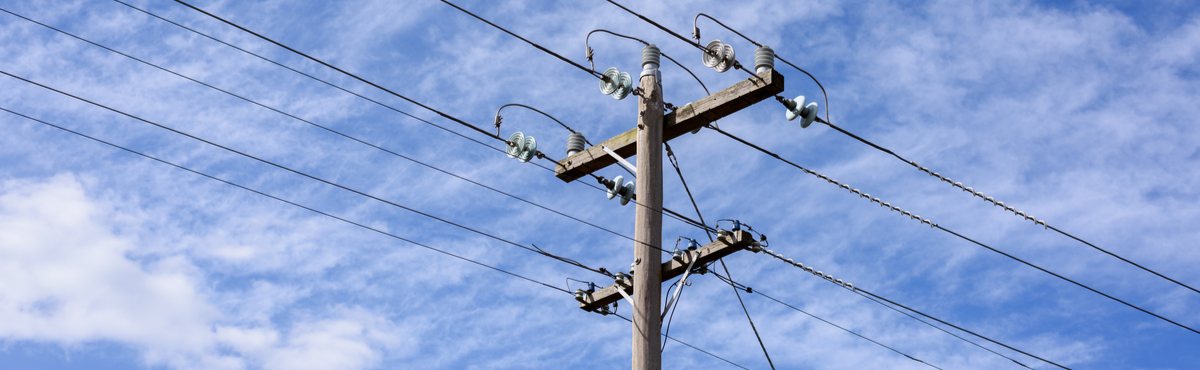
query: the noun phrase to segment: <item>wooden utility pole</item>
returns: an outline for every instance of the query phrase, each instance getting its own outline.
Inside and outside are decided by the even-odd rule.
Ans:
[[[562,160],[556,168],[556,176],[563,181],[570,182],[614,164],[621,158],[637,155],[634,261],[632,283],[622,273],[615,284],[597,291],[576,291],[576,298],[584,310],[607,313],[607,307],[622,298],[630,298],[633,304],[632,369],[637,370],[661,370],[661,287],[663,280],[682,275],[689,269],[701,269],[710,262],[740,250],[755,248],[756,244],[750,234],[743,231],[721,232],[716,241],[696,250],[683,251],[667,262],[662,263],[662,213],[663,207],[662,154],[663,142],[683,135],[781,92],[784,88],[782,76],[770,68],[761,69],[757,75],[711,95],[683,106],[664,116],[659,66],[659,50],[653,45],[647,45],[643,52],[643,69],[639,78],[639,95],[637,127]]]
[[[634,306],[632,349],[632,369],[637,370],[661,370],[660,334],[661,328],[660,306],[662,280],[659,253],[662,243],[662,214],[663,196],[662,181],[663,103],[659,72],[660,51],[653,45],[647,45],[643,52],[643,69],[639,78],[640,90],[638,107],[637,140],[637,151],[636,198],[641,205],[636,207],[635,215],[633,287],[638,294],[633,296]]]

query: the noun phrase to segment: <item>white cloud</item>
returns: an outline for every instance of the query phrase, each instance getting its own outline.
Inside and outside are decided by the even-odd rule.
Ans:
[[[5,340],[60,344],[110,341],[134,348],[147,363],[183,368],[388,368],[406,365],[420,352],[430,368],[506,368],[532,363],[557,368],[628,362],[628,326],[574,310],[571,298],[164,167],[141,162],[5,115],[13,134],[0,136],[5,184],[1,281],[17,281],[11,292],[0,292]],[[1049,6],[1027,1],[997,2],[730,4],[695,0],[675,5],[627,3],[685,34],[695,11],[705,11],[757,38],[823,78],[841,125],[1080,235],[1188,281],[1196,281],[1196,192],[1199,132],[1186,123],[1196,114],[1197,21],[1145,30],[1137,17],[1097,5]],[[847,280],[1064,361],[1086,365],[1118,363],[1162,342],[1115,346],[1127,327],[1171,343],[1172,333],[1101,300],[890,213],[708,132],[672,142],[707,218],[741,218],[768,234],[779,250]],[[13,71],[422,210],[600,266],[628,267],[630,242],[378,153],[228,97],[17,21],[0,25],[0,56]],[[358,6],[228,2],[210,9],[469,121],[488,124],[495,107],[508,102],[533,103],[598,140],[631,126],[634,103],[601,97],[590,77],[441,4],[376,3]],[[627,234],[634,208],[617,206],[598,193],[505,157],[112,4],[104,6],[49,6],[21,11],[214,84]],[[780,106],[767,101],[722,121],[722,126],[811,167],[945,225],[1179,318],[1198,317],[1192,293],[1144,288],[1160,282],[994,209],[819,126],[804,130],[781,122]],[[222,153],[6,79],[2,104],[387,230],[556,284],[566,277],[601,280],[514,248]],[[730,257],[737,279],[946,368],[994,368],[1010,364],[774,262],[751,255]],[[696,51],[605,3],[527,3],[462,4],[580,62],[584,33],[600,26],[650,39],[692,67],[715,89],[743,77],[698,67]],[[750,294],[745,298],[778,364],[838,369],[911,366],[912,362]],[[766,365],[728,288],[699,275],[672,329],[679,337],[750,366]],[[152,10],[422,116],[432,116],[173,4],[152,4]],[[550,154],[561,153],[563,131],[539,116],[513,110],[503,128],[534,133]],[[634,67],[639,46],[607,37],[594,39],[598,66]],[[701,93],[689,76],[666,66],[667,100],[677,104]],[[673,343],[667,353],[669,367],[725,366]],[[734,41],[744,63],[753,49],[714,25],[702,21],[704,37]],[[668,168],[667,204],[680,212],[691,208]],[[788,95],[815,95],[815,88],[801,75],[788,71]],[[702,235],[667,219],[665,238]],[[53,173],[79,173],[42,181]]]
[[[89,200],[80,182],[70,175],[60,175],[43,182],[8,181],[3,183],[0,198],[0,280],[5,281],[5,289],[0,290],[0,334],[6,339],[71,344],[102,340],[122,342],[142,349],[146,361],[184,367],[191,363],[220,359],[208,356],[213,344],[209,324],[221,314],[207,300],[202,279],[187,273],[192,268],[185,260],[173,259],[141,263],[127,258],[133,243],[114,235],[105,221],[110,215],[107,207]]]

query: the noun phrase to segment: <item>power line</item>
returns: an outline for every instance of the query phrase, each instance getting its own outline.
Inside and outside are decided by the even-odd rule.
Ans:
[[[721,134],[749,147],[789,165],[807,174],[812,175],[885,207],[944,232],[952,235],[993,252],[1057,278],[1134,309],[1197,334],[1200,334],[1200,330],[1195,329],[1113,296],[1049,270],[991,246],[968,237],[904,210],[882,201],[836,180],[804,167],[762,147],[716,127],[709,127]]]
[[[966,237],[941,226],[915,216],[905,211],[900,210],[876,199],[872,199],[876,202],[889,207],[908,216],[928,224],[933,227],[951,234],[998,253],[1046,273],[1086,289],[1100,295],[1155,317],[1189,330],[1200,334],[1197,330],[1125,301],[1058,274],[1050,271],[987,245]],[[701,49],[706,52],[709,52],[697,43],[687,39],[681,35],[642,15],[627,8],[612,0],[606,0],[610,3],[628,12],[689,44]],[[828,106],[828,98],[824,88],[816,78],[805,70],[788,61],[784,60],[780,58],[780,60],[804,73],[814,80],[822,91]],[[769,152],[764,152],[799,168],[804,171],[822,178],[828,181],[833,180],[795,164]],[[718,21],[706,15],[708,18],[734,32],[757,46],[761,45],[737,31],[732,29]],[[726,132],[722,131],[720,132],[743,143],[761,150],[763,149],[741,139],[731,136]],[[1191,289],[1192,288],[1151,270],[1147,269],[1146,270]],[[489,24],[495,25],[488,21],[481,18],[473,13],[467,12],[469,14]],[[1110,254],[1123,260],[1132,263],[1132,262],[1110,253]],[[861,196],[865,196],[865,194],[860,192],[855,192]],[[550,52],[535,44],[533,45],[548,52]],[[831,125],[827,120],[818,120]],[[466,11],[452,4],[451,5],[461,10]],[[826,117],[828,120],[828,110],[826,110]],[[739,63],[738,68],[744,70]],[[843,188],[849,189],[849,187],[842,185]],[[529,41],[522,38],[522,40]],[[1101,251],[1108,252],[1101,249]],[[1139,267],[1142,266],[1134,264]]]
[[[293,48],[266,36],[260,34],[181,0],[174,0],[178,3],[210,17],[289,51],[334,70],[368,85],[397,97],[430,111],[454,122],[469,128],[491,138],[507,143],[506,140],[480,127],[431,107],[357,75]]]
[[[56,125],[40,119],[29,117],[29,115],[12,111],[4,107],[0,107],[0,111],[4,111],[35,122],[44,125],[63,131],[72,133],[77,136],[90,139],[92,141],[106,145],[113,148],[123,150],[129,153],[144,157],[150,160],[162,163],[200,176],[206,178],[231,186],[237,187],[242,190],[249,191],[257,195],[270,198],[314,213],[364,229],[384,235],[387,237],[399,240],[434,251],[478,265],[518,279],[525,280],[537,285],[543,286],[555,291],[571,294],[573,294],[561,287],[554,286],[538,280],[500,268],[494,266],[483,262],[475,261],[475,259],[464,257],[453,252],[446,251],[441,249],[406,238],[357,222],[348,220],[343,217],[328,213],[324,211],[312,208],[306,205],[294,202],[277,196],[271,195],[267,192],[261,191],[242,185],[226,179],[218,178],[213,175],[180,165],[177,163],[164,160],[159,157],[154,156],[107,141],[103,139],[90,136],[85,133],[68,129],[67,127]],[[745,367],[715,354],[668,335],[664,334],[666,337],[692,349],[735,366],[739,368],[746,369]],[[626,321],[630,320],[624,316],[616,315]]]
[[[895,348],[882,343],[818,316],[768,295],[757,289],[744,285],[713,271],[714,276],[723,282],[739,290],[745,291],[749,294],[758,294],[770,300],[815,319],[884,348],[912,360],[933,368],[941,370],[941,368]]]
[[[130,153],[185,171],[278,201],[367,230],[421,247],[445,255],[468,262],[514,277],[568,294],[573,294],[565,289],[513,272],[419,242],[357,222],[307,206],[209,174],[123,146],[36,118],[0,106],[0,109],[17,116],[115,148]]]
[[[828,96],[822,84],[809,72],[776,54],[775,58],[809,76],[818,86],[824,95],[826,116],[824,120],[818,119],[816,121],[826,125],[838,132],[891,156],[928,175],[957,188],[993,205],[1000,207],[1009,213],[1075,240],[1103,253],[1199,294],[1200,290],[1126,258],[1048,224],[1043,221],[994,198],[933,171],[882,146],[863,138],[832,123],[829,117],[829,109]],[[700,17],[706,18],[757,46],[763,45],[705,13],[699,13],[694,19],[694,26],[698,37],[698,21]]]
[[[489,21],[446,0],[441,0],[445,3],[485,23],[528,43],[538,49],[566,62],[581,68],[590,73],[595,74],[594,68],[586,69],[554,52]],[[767,349],[741,297],[739,290],[731,285],[744,313],[766,359],[773,370],[775,367]],[[700,220],[704,222],[703,217],[691,193],[670,147],[664,143],[671,163],[684,186],[688,196]],[[591,31],[585,39],[585,45],[589,62],[592,60],[592,50],[586,41],[592,33],[601,32],[636,41],[646,45],[650,45],[646,41],[633,37],[602,29]],[[697,76],[677,61],[668,56],[667,58],[685,70],[696,79],[707,94],[708,89]],[[666,31],[671,31],[610,0],[609,2],[640,17]],[[735,61],[735,67],[753,75],[755,74],[747,70]],[[729,271],[723,260],[719,260],[727,275]],[[705,228],[706,233],[711,241],[713,235]],[[696,44],[702,50],[708,53],[708,50]],[[676,33],[675,36],[687,41]]]
[[[698,217],[703,222],[704,218],[682,173],[678,160],[670,146],[665,142],[663,143],[667,153],[668,160],[677,174],[688,198],[692,205]],[[754,334],[762,352],[768,363],[771,368],[775,369],[773,362],[752,318],[742,298],[739,290],[735,287],[731,285],[733,291]],[[732,276],[723,259],[718,260],[726,275]],[[711,233],[705,230],[710,242],[714,239]]]
[[[647,23],[652,25],[661,30],[677,38],[707,54],[712,55],[712,51],[699,44],[698,42],[691,40],[649,18],[642,15],[612,0],[607,0],[607,2],[637,17]],[[754,72],[747,69],[734,59],[734,68],[738,69],[753,76],[758,76]]]
[[[442,0],[442,2],[485,23],[506,33],[557,58],[582,70],[602,80],[607,79],[604,75],[581,65],[536,43],[525,38],[479,16],[446,0]]]
[[[195,34],[239,51],[243,53],[298,74],[336,89],[400,114],[457,136],[498,152],[504,153],[504,150],[489,145],[476,139],[414,115],[390,105],[363,95],[291,67],[269,58],[230,43],[177,22],[171,20],[149,11],[127,3],[121,0],[112,0],[115,2]]]
[[[872,297],[864,295],[859,290],[854,290],[853,292],[873,302],[903,315],[930,327],[938,330],[984,350],[1005,358],[1017,365],[1027,369],[1033,369],[1033,368],[1019,361],[980,344],[962,337],[941,327],[928,322],[909,313],[896,308],[896,307],[886,304]],[[1056,366],[1061,366],[1043,359],[1039,357],[1025,354]],[[1024,353],[1023,351],[1016,350],[1019,352]]]
[[[650,43],[639,38],[615,32],[605,29],[596,29],[589,32],[585,37],[586,56],[594,72],[593,51],[589,44],[590,36],[595,33],[605,33],[613,36],[630,40],[641,43],[645,46],[651,45]],[[660,51],[660,55],[666,58],[692,76],[699,84],[706,94],[710,94],[708,89],[700,78],[688,68],[666,53]]]
[[[818,119],[817,121],[824,124],[845,135],[893,157],[926,174],[974,196],[995,206],[1000,207],[1011,214],[1044,227],[1057,233],[1075,240],[1125,263],[1152,274],[1177,285],[1183,287],[1196,293],[1200,293],[1200,290],[1140,264],[1064,231],[1011,206],[961,183],[948,178],[898,154],[891,150],[876,144],[827,121]]]
[[[219,144],[140,117],[54,88],[10,73],[6,71],[0,70],[0,74],[25,82],[92,105],[189,138],[292,173],[307,178],[395,207],[483,236],[541,255],[590,271],[606,276],[613,276],[605,270],[589,267],[581,263],[562,257],[556,256],[539,248],[523,245],[495,235],[406,206],[344,185],[313,175]]]
[[[339,131],[328,126],[322,125],[243,96],[147,61],[60,29],[20,15],[0,7],[1,11],[84,42],[149,66],[206,87],[304,123],[344,138],[411,162],[508,197],[611,234],[632,241],[637,241],[632,238],[618,232],[526,199],[427,163]]]
[[[719,262],[726,275],[730,277],[728,282],[733,289],[736,297],[745,315],[760,347],[769,365],[772,369],[776,369],[771,359],[763,341],[756,327],[740,294],[739,288],[733,284],[731,275],[723,259],[718,259]],[[749,293],[753,292],[747,288],[746,291]],[[721,275],[714,273],[714,275],[720,277]]]
[[[826,120],[829,120],[830,112],[830,108],[828,95],[823,85],[813,74],[787,60],[778,54],[774,54],[774,58],[786,64],[808,76],[818,87],[822,93],[824,99]],[[694,18],[694,37],[699,41],[699,34],[698,21],[700,17],[704,17],[739,36],[757,47],[762,47],[763,45],[752,39],[751,39],[740,32],[728,26],[716,19],[704,13],[698,13]]]
[[[736,367],[744,369],[749,370],[749,368],[717,355],[705,350],[704,350],[666,334],[661,335],[676,342],[684,345],[698,351],[715,358],[725,362]],[[632,323],[630,319],[622,315],[617,313],[611,314],[626,321]]]
[[[761,251],[765,254],[834,284],[860,295],[866,291],[850,283],[823,272],[787,257],[769,248],[762,247]],[[968,343],[1009,360],[1024,368],[1031,368],[1017,360],[953,333],[891,306],[884,304],[873,298],[864,296],[876,303],[900,313],[922,323]],[[1051,361],[965,329],[936,318],[930,318],[959,330],[1025,355],[1055,366],[1066,369],[1066,367]]]
[[[362,225],[362,223],[351,221],[340,216],[333,215],[321,210],[315,209],[303,204],[293,202],[283,198],[272,195],[263,191],[255,190],[243,185],[237,184],[232,181],[215,177],[215,176],[165,160],[146,154],[141,151],[135,150],[94,137],[90,136],[85,133],[68,129],[67,127],[56,125],[40,119],[29,117],[29,115],[11,111],[4,107],[0,107],[0,111],[16,114],[20,117],[34,121],[39,124],[46,125],[62,131],[69,132],[80,137],[87,138],[92,141],[106,145],[113,148],[123,150],[129,153],[144,157],[150,160],[162,163],[200,176],[206,178],[231,186],[237,187],[242,190],[249,191],[257,195],[270,198],[276,201],[285,203],[336,220],[348,223],[354,226],[384,235],[390,238],[400,240],[436,252],[484,267],[515,278],[530,282],[534,284],[550,288],[555,291],[571,294],[571,292],[565,290],[561,287],[554,286],[538,280],[500,268],[490,264],[484,263],[447,251],[403,237],[370,226]],[[713,353],[700,348],[666,334],[663,335],[670,339],[699,352],[703,353],[739,368],[746,369],[745,367],[723,357],[717,356]],[[626,321],[630,320],[624,316],[616,315]]]
[[[507,30],[477,15],[446,1],[442,1],[478,19],[528,43],[538,49],[555,57],[578,67],[586,72],[594,74],[594,70],[586,68],[544,47]],[[660,210],[655,211],[667,214],[674,217],[679,220],[705,230],[706,233],[716,230],[703,223],[703,219],[699,223],[665,207]],[[709,91],[704,84],[694,73],[677,61],[667,55],[667,58],[686,71],[694,78],[707,93]],[[605,32],[615,36],[629,39],[649,45],[643,40],[605,30],[595,30],[591,32]],[[594,174],[588,174],[599,181],[600,178]],[[639,206],[645,206],[635,201],[633,202]],[[585,47],[587,43],[585,38]]]
[[[929,174],[1001,207],[1014,214],[1035,222],[1107,254],[1162,278],[1199,293],[1197,289],[1099,247],[1093,244],[1034,219],[1026,214],[973,190],[939,175],[887,149],[870,142],[838,127],[827,120],[818,119],[818,121],[873,147],[891,155]],[[1150,311],[1122,300],[1018,258],[935,224],[931,224],[932,227],[942,230],[1049,274],[1140,311],[1198,334],[1200,331],[1172,320]],[[694,42],[646,17],[631,10],[612,0],[606,0],[610,3],[628,12],[691,45],[702,48],[698,42]],[[794,166],[806,172],[828,180],[828,178],[797,165],[778,156],[739,138],[734,137],[716,127],[719,132]],[[808,75],[818,84],[824,94],[824,89],[816,78],[803,69],[783,59],[776,54],[776,58]],[[735,30],[708,16],[704,16],[744,38],[757,46],[761,45]],[[826,112],[828,120],[828,108]]]
[[[482,142],[413,115],[339,86],[260,55],[168,19],[148,11],[117,0],[112,0],[121,4],[196,34],[212,40],[309,78],[409,117],[443,130],[487,148],[503,153],[504,151]],[[709,226],[702,224],[668,208],[653,209],[653,211],[661,213],[686,224],[706,230],[713,230]],[[253,35],[338,71],[344,74],[349,73],[331,65],[266,37],[251,31],[246,31]],[[202,13],[242,30],[247,30],[229,21],[198,9]],[[357,76],[351,76],[371,86],[393,94],[395,93],[363,79]],[[606,192],[607,190],[592,184],[581,182],[577,182],[601,192]],[[537,163],[529,162],[533,165],[549,172],[554,173],[553,169]],[[645,207],[647,206],[634,200],[635,206]],[[462,121],[452,117],[447,118],[457,122]],[[499,138],[498,135],[487,134],[493,138]],[[448,116],[438,110],[434,112],[446,116]],[[417,106],[428,107],[417,102]],[[551,160],[543,155],[539,158]],[[593,178],[598,178],[593,174]]]

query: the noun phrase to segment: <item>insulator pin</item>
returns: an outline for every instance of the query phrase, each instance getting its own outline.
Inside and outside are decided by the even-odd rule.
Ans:
[[[784,116],[790,121],[798,118],[802,118],[801,123],[801,128],[807,128],[814,122],[817,116],[818,104],[815,102],[811,102],[805,105],[805,97],[801,95],[793,99],[785,99],[780,96],[779,100],[787,109]]]
[[[755,50],[755,63],[756,73],[762,74],[765,71],[773,70],[774,68],[775,52],[769,46],[761,46]]]
[[[718,72],[725,72],[735,65],[736,61],[736,55],[732,46],[719,40],[713,40],[705,46],[706,51],[703,54],[703,64],[708,67],[712,68]]]
[[[623,99],[632,92],[632,79],[629,73],[619,71],[614,67],[610,67],[603,72],[604,79],[600,80],[600,90],[603,94],[608,95],[617,100]]]
[[[622,206],[628,204],[635,194],[635,185],[631,182],[626,182],[622,183],[624,177],[619,175],[605,185],[608,185],[607,194],[607,198],[610,199],[620,196],[620,201]]]
[[[653,44],[649,44],[644,47],[642,57],[642,63],[643,69],[647,69],[646,65],[652,65],[655,70],[660,64],[660,60],[661,52],[659,48]]]
[[[506,153],[510,158],[515,158],[522,162],[528,162],[537,154],[537,148],[536,139],[532,136],[527,136],[518,131],[513,133],[506,142],[507,146]]]
[[[573,132],[568,135],[566,146],[567,148],[567,156],[571,156],[577,153],[582,152],[585,147],[586,142],[584,136],[577,132]]]

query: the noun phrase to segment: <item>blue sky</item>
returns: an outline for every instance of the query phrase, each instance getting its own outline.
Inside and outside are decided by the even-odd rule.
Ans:
[[[4,112],[0,149],[0,367],[15,369],[115,369],[626,368],[629,363],[629,324],[579,310],[571,297],[50,128]],[[1200,284],[1200,187],[1200,132],[1192,124],[1200,112],[1200,18],[1193,2],[983,1],[859,2],[686,1],[627,5],[682,33],[690,33],[692,16],[703,11],[746,33],[817,75],[828,90],[837,124],[1074,234],[1191,285]],[[1076,369],[1183,369],[1200,367],[1200,337],[888,211],[709,131],[671,141],[706,219],[737,218],[770,236],[773,249],[870,290]],[[0,14],[0,69],[429,213],[614,271],[630,265],[631,242],[372,149],[4,13]],[[595,142],[633,127],[637,102],[601,96],[594,78],[436,1],[410,2],[202,2],[198,5],[470,122],[489,127],[496,108],[506,103],[526,103],[556,116]],[[110,1],[0,2],[5,9],[630,236],[634,208],[455,136]],[[989,205],[818,124],[803,130],[767,100],[720,121],[720,127],[921,216],[1188,325],[1200,326],[1200,297]],[[564,288],[568,277],[608,285],[604,278],[137,122],[8,77],[0,77],[1,106]],[[945,369],[1017,368],[1010,363],[764,255],[741,252],[727,259],[734,279]],[[715,91],[744,77],[703,68],[697,51],[603,1],[561,2],[514,1],[462,5],[583,64],[585,33],[601,27],[647,39],[689,66]],[[919,364],[751,293],[743,295],[776,365],[792,369],[925,368]],[[767,365],[730,289],[712,276],[695,276],[674,317],[672,335],[752,369]],[[468,136],[485,137],[169,1],[131,1],[145,9]],[[563,155],[565,132],[534,112],[506,109],[503,135],[518,130],[535,135],[552,157]],[[592,39],[597,68],[639,69],[640,45],[601,35]],[[705,95],[686,72],[664,65],[664,100],[680,106]],[[726,363],[671,342],[663,354],[665,368],[727,368]],[[752,64],[752,46],[709,23],[701,23],[702,35],[732,42],[743,64]],[[813,82],[781,65],[788,95],[820,95]],[[668,209],[692,209],[669,167],[664,187]],[[681,236],[704,239],[700,230],[666,219],[664,245]],[[613,167],[599,172],[608,178],[624,173]]]

